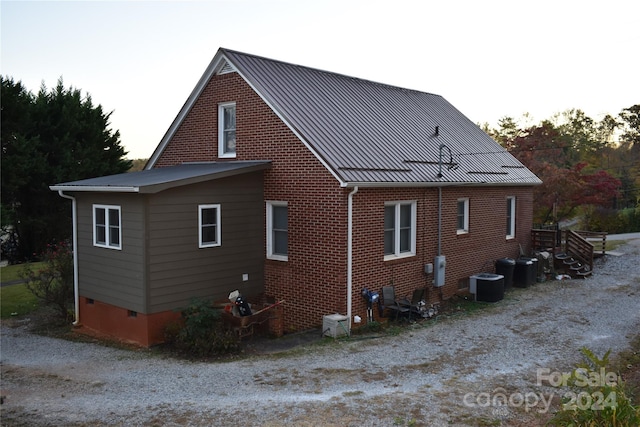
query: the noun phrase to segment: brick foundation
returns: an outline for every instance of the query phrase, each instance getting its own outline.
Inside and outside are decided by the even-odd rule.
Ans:
[[[164,342],[164,329],[167,323],[180,318],[180,312],[166,311],[158,313],[147,314],[132,312],[130,310],[86,298],[81,296],[79,301],[80,317],[80,327],[79,332],[94,335],[111,337],[121,341],[136,344],[147,347]]]

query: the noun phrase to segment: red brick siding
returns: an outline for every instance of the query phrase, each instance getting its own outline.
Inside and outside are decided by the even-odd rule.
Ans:
[[[248,85],[235,73],[214,77],[194,106],[157,162],[157,168],[189,161],[217,160],[217,107],[220,102],[236,101],[236,160],[272,160],[272,168],[265,173],[265,201],[284,201],[288,202],[289,226],[289,258],[288,262],[265,260],[265,294],[286,300],[284,306],[286,331],[314,327],[321,323],[324,314],[346,311],[346,193],[338,187],[338,183],[303,144]]]
[[[427,287],[429,301],[434,302],[449,298],[458,292],[458,282],[467,279],[470,275],[483,271],[493,271],[495,260],[505,257],[517,257],[520,243],[528,252],[532,217],[532,190],[526,187],[447,187],[442,190],[442,220],[441,253],[446,256],[445,286],[441,288],[432,287],[433,274],[425,275],[424,264],[433,263],[438,247],[438,192],[437,188],[417,189],[361,189],[355,196],[356,219],[354,225],[354,303],[352,312],[364,318],[367,303],[358,295],[363,286],[379,292],[384,285],[395,284],[398,296],[409,296],[415,288]],[[383,236],[384,202],[400,200],[417,200],[417,233],[416,256],[389,261],[383,261]],[[458,235],[456,225],[457,199],[469,197],[469,234]],[[506,200],[508,196],[516,196],[516,239],[506,240]]]
[[[133,317],[127,309],[98,301],[90,300],[82,295],[79,300],[79,305],[81,325],[79,332],[98,336],[115,338],[122,341],[138,344],[147,347],[164,342],[164,327],[171,321],[179,321],[180,313],[172,310],[151,314],[136,313]]]
[[[220,102],[236,101],[237,160],[272,160],[272,168],[265,173],[265,201],[287,201],[289,214],[289,251],[288,262],[265,260],[265,289],[267,294],[285,300],[285,331],[304,329],[321,325],[323,314],[346,313],[347,253],[347,202],[350,189],[340,188],[337,181],[293,133],[236,73],[213,77],[157,162],[157,168],[187,161],[217,160],[217,107]],[[424,264],[432,263],[437,251],[438,190],[433,188],[395,189],[361,189],[354,197],[354,230],[353,313],[365,318],[367,305],[359,293],[364,285],[379,292],[383,285],[394,283],[400,296],[409,294],[417,287],[427,286],[431,302],[449,298],[458,291],[458,282],[477,272],[491,268],[496,258],[517,256],[520,243],[528,250],[532,217],[532,189],[523,187],[462,187],[442,189],[442,254],[447,257],[446,284],[441,290],[432,286],[433,275],[424,275]],[[384,201],[417,200],[417,256],[391,261],[383,261],[383,235]],[[466,235],[456,235],[457,198],[470,198],[470,232]],[[516,239],[506,240],[506,196],[516,196],[517,218]]]

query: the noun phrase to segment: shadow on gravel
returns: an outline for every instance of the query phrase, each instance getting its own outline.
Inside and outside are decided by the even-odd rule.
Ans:
[[[288,334],[281,337],[275,338],[264,336],[255,336],[251,337],[242,343],[243,350],[247,354],[272,354],[287,351],[306,345],[320,342],[324,339],[321,335],[321,331],[319,328],[302,332]]]

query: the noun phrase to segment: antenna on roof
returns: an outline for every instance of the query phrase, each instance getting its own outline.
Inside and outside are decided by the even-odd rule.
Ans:
[[[439,136],[439,127],[440,126],[436,125],[435,130],[435,136]]]
[[[440,144],[439,149],[439,159],[438,163],[439,167],[438,178],[443,178],[442,172],[443,158],[443,149],[447,149],[449,156],[449,160],[447,168],[449,170],[456,170],[460,166],[456,163],[454,163],[453,154],[450,148],[444,144]],[[436,131],[438,128],[436,126]]]

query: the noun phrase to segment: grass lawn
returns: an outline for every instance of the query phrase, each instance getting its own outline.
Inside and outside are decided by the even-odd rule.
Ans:
[[[18,264],[14,265],[11,265],[0,268],[0,282],[4,283],[15,280],[20,279],[20,273],[24,268],[26,264]],[[34,262],[30,264],[34,270],[44,267],[46,263],[44,262]]]
[[[607,240],[606,243],[606,250],[609,251],[613,251],[617,249],[618,247],[623,245],[627,243],[627,240]]]
[[[23,315],[29,313],[38,308],[39,304],[37,298],[22,284],[0,287],[0,316],[2,319],[18,315]]]
[[[38,306],[38,299],[30,292],[26,288],[23,284],[17,284],[8,286],[0,287],[0,318],[8,318],[12,316],[25,314],[34,311]],[[7,282],[20,279],[19,275],[25,265],[12,265],[0,268],[0,281]],[[32,266],[37,269],[45,263],[33,263]]]

